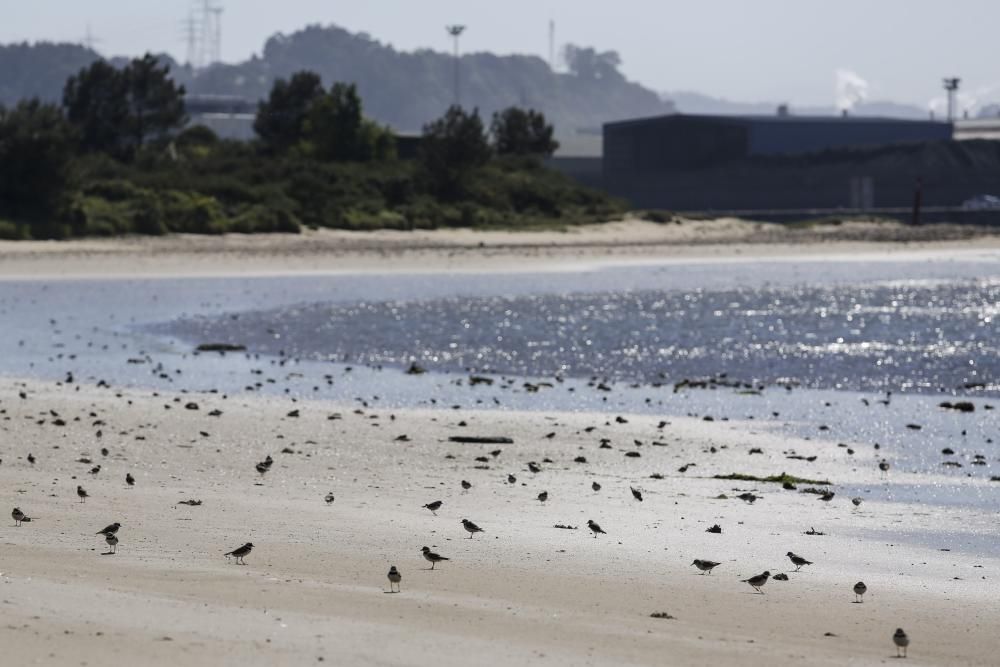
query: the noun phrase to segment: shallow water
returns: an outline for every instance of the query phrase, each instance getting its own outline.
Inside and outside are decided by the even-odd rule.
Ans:
[[[541,410],[593,410],[754,420],[758,427],[854,447],[859,467],[872,466],[883,455],[897,468],[953,478],[955,485],[879,486],[840,489],[837,493],[945,505],[999,507],[1000,483],[987,482],[997,472],[1000,418],[986,407],[997,401],[1000,360],[996,322],[1000,291],[1000,262],[994,256],[968,253],[949,258],[870,262],[852,261],[697,262],[541,273],[446,275],[337,275],[292,277],[0,282],[0,374],[126,385],[167,390],[271,393],[385,407],[452,406]],[[673,392],[672,381],[721,373],[755,388],[753,393],[731,387]],[[195,344],[210,340],[247,344],[250,354],[191,354]],[[958,396],[975,402],[973,414],[940,410],[937,402]],[[469,370],[507,376],[491,386],[468,386]],[[401,368],[414,359],[433,372],[417,376],[404,375]],[[607,392],[589,377],[608,378]],[[986,465],[973,465],[975,454],[985,456]],[[945,446],[956,450],[951,458],[940,454]],[[878,402],[891,390],[890,406]],[[941,467],[944,459],[963,467]]]

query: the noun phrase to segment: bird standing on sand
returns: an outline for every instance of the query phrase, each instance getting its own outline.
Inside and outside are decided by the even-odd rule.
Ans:
[[[855,497],[851,499],[852,504],[856,507],[858,507],[862,504],[863,500],[863,499],[859,497]]]
[[[438,562],[451,560],[436,553],[431,551],[426,545],[421,549],[423,556],[427,561],[432,563],[432,567],[429,569],[433,570],[435,565]]]
[[[542,491],[542,492],[538,494],[537,499],[541,502],[543,503],[547,501],[548,497],[548,492],[546,491]]]
[[[887,476],[890,466],[889,462],[883,459],[879,462],[878,467],[881,472],[881,476],[883,477]]]
[[[591,486],[593,491],[596,492],[600,491],[602,487],[601,486],[598,482],[594,481]]]
[[[129,487],[134,486],[135,482],[135,478],[130,474],[132,473],[127,473],[125,479],[126,483]]]
[[[471,540],[475,533],[480,532],[484,532],[481,528],[471,521],[466,519],[462,519],[461,523],[466,531],[470,533],[469,538]]]
[[[30,522],[33,520],[24,514],[20,508],[15,507],[12,512],[12,517],[15,522],[15,526],[20,526],[22,522]]]
[[[853,590],[856,596],[856,603],[862,603],[864,594],[867,592],[867,588],[865,584],[859,581],[854,585]]]
[[[799,571],[802,566],[814,564],[808,560],[789,551],[786,555],[796,567],[796,572]]]
[[[254,547],[252,543],[248,542],[232,551],[224,554],[227,558],[231,556],[235,557],[236,561],[236,564],[241,564],[245,565],[244,559],[247,554],[248,556]]]
[[[507,478],[508,483],[511,484],[515,484],[517,480],[516,481],[516,477],[512,474],[509,474]]]
[[[642,503],[643,499],[641,491],[633,487],[630,487],[631,492],[634,498]]]
[[[468,491],[472,486],[472,484],[466,480],[462,480],[461,482],[461,486],[464,491]]]
[[[117,553],[117,547],[119,540],[115,533],[109,533],[105,535],[105,540],[109,547],[109,553]]]
[[[594,537],[596,538],[598,534],[607,534],[597,523],[592,520],[588,520],[588,526],[592,532]]]
[[[736,497],[750,504],[752,504],[761,497],[756,495],[751,492],[745,492]]]
[[[720,564],[720,563],[707,560],[695,559],[691,564],[695,566],[705,574],[710,574],[712,570]]]
[[[897,628],[893,636],[893,641],[897,648],[897,657],[900,657],[900,648],[903,652],[901,657],[906,658],[908,644],[910,643],[907,635],[902,628]]]
[[[109,525],[100,531],[95,534],[100,535],[106,535],[104,536],[115,534],[117,533],[121,526],[121,524],[117,522]]]
[[[390,593],[395,592],[399,592],[399,585],[401,581],[401,575],[397,569],[395,565],[392,565],[387,575],[390,582]],[[393,590],[395,584],[396,590]]]
[[[539,473],[541,470],[540,466],[536,462],[532,461],[527,464],[530,472],[535,473]]]
[[[90,496],[88,493],[82,486],[78,485],[77,490],[77,494],[81,502],[85,502],[86,498]]]
[[[443,505],[443,501],[438,500],[421,506],[429,510],[436,516],[436,511]]]
[[[324,497],[324,499],[327,504],[331,504],[335,501],[335,497],[333,493],[331,492]]]
[[[770,571],[766,571],[758,575],[752,577],[746,580],[741,580],[741,582],[750,584],[758,593],[763,594],[762,588],[770,577]]]

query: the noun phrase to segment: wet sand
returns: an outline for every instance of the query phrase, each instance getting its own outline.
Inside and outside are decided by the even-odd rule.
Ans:
[[[276,398],[178,394],[0,379],[0,490],[7,508],[17,505],[37,521],[2,526],[2,640],[8,664],[319,664],[665,664],[878,664],[893,658],[892,632],[902,626],[911,636],[909,664],[995,664],[999,560],[948,549],[947,531],[988,531],[996,517],[984,511],[865,502],[858,510],[840,492],[830,503],[774,484],[712,480],[715,473],[794,474],[841,484],[955,483],[894,470],[881,481],[870,446],[858,442],[855,458],[828,443],[779,437],[760,423],[674,419],[662,426],[649,416],[576,413],[551,414],[441,409],[396,411]],[[759,596],[741,580],[765,570],[788,573],[789,581],[770,581]],[[514,444],[482,445],[448,442],[453,435],[505,435]],[[109,555],[97,529],[120,520],[118,555]],[[248,540],[257,545],[242,567],[221,555]],[[429,571],[418,550],[425,545],[452,559]],[[392,563],[403,573],[402,593],[389,595],[385,574]],[[926,534],[935,546],[907,546],[893,538],[902,532]],[[702,576],[690,563],[696,557],[722,562],[711,576]],[[797,574],[784,555],[789,549],[815,562]],[[468,540],[460,519],[477,522],[486,532]],[[253,465],[270,453],[276,463],[262,479]],[[813,464],[784,458],[790,449],[820,458]],[[862,579],[870,591],[857,605],[851,587]],[[586,519],[595,519],[609,534],[591,537]],[[751,505],[734,497],[747,490],[762,497]],[[92,497],[80,504],[73,489],[79,483]],[[436,517],[420,506],[443,499]],[[203,500],[197,508],[176,504],[185,498]],[[634,500],[628,487],[642,488],[644,502]],[[124,484],[127,471],[138,479],[134,489]],[[527,470],[529,460],[543,466],[537,475]],[[653,612],[668,612],[674,619],[651,619]],[[718,522],[722,534],[704,532]],[[463,494],[462,478],[474,485]]]

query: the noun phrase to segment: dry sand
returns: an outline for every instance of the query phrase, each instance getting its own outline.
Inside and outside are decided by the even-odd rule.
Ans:
[[[687,221],[658,224],[633,219],[600,225],[570,226],[564,230],[523,232],[458,230],[353,232],[329,230],[307,231],[302,234],[142,237],[61,241],[0,241],[0,278],[50,277],[252,275],[329,272],[558,270],[564,268],[645,261],[685,261],[711,259],[810,257],[862,258],[874,255],[900,255],[917,252],[1000,251],[1000,238],[992,228],[951,225],[908,226],[892,223],[851,222],[800,228],[730,219]]]
[[[0,527],[4,665],[269,665],[280,664],[441,665],[496,664],[863,665],[891,662],[893,630],[902,625],[911,636],[910,664],[996,664],[1000,561],[961,553],[903,545],[893,538],[900,531],[981,530],[996,517],[965,510],[868,503],[856,510],[841,493],[830,503],[774,485],[720,481],[709,476],[729,472],[779,473],[880,484],[870,445],[859,444],[856,457],[821,442],[780,439],[761,424],[673,419],[661,429],[655,418],[590,414],[528,414],[461,410],[391,411],[256,397],[178,396],[0,379],[0,492],[6,512],[15,504],[37,520],[15,529],[12,520]],[[765,570],[789,573],[790,582],[770,581],[759,596],[739,580]],[[449,435],[510,435],[513,445],[455,445]],[[108,556],[97,530],[114,521],[121,521],[119,554]],[[249,540],[257,546],[243,567],[227,562],[221,554]],[[418,549],[425,544],[451,559],[430,572]],[[713,575],[703,577],[690,564],[695,557],[721,561]],[[403,572],[402,593],[387,595],[390,563]],[[487,531],[469,540],[458,521],[467,516]],[[788,549],[816,563],[791,574]],[[763,497],[751,506],[735,498],[734,488],[754,490]],[[253,465],[268,453],[277,461],[262,480]],[[863,604],[855,604],[851,586],[862,579],[870,588]],[[820,457],[815,463],[787,460],[788,449]],[[585,526],[591,517],[609,533],[594,539]],[[420,506],[437,498],[445,502],[436,517]],[[540,474],[530,474],[525,463],[549,457]],[[92,496],[79,504],[74,490],[80,482]],[[629,485],[644,489],[645,502],[632,500]],[[917,480],[893,470],[893,483]],[[198,508],[176,504],[190,498],[204,501]],[[103,466],[94,476],[82,456]],[[127,471],[138,479],[131,490],[123,482]],[[662,610],[676,617],[668,621],[649,617]],[[546,505],[534,499],[542,489],[550,493]],[[704,532],[714,522],[724,529],[719,535]],[[461,478],[475,485],[462,494]],[[826,536],[803,535],[812,526]]]

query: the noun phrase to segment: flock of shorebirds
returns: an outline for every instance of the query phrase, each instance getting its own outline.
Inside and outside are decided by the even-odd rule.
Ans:
[[[104,538],[109,550],[104,555],[116,554],[119,542],[118,533],[122,525],[116,521],[96,533]],[[759,594],[763,595],[763,587],[772,578],[787,580],[787,575],[781,574],[772,576],[769,570],[740,581],[749,585]],[[237,564],[245,565],[245,557],[249,555],[254,547],[253,543],[248,542],[222,555],[232,560]],[[909,638],[902,628],[898,628],[892,638],[897,650],[897,657],[906,657]],[[387,575],[389,582],[389,593],[401,593],[402,574],[395,565],[391,565]],[[451,560],[423,545],[421,552],[424,559],[431,564],[429,570],[434,570],[436,565]],[[705,559],[694,559],[691,564],[706,576],[722,563]],[[813,562],[789,550],[786,555],[798,573],[804,566],[813,565]],[[485,532],[480,526],[468,519],[462,518],[461,524],[471,540],[477,533]],[[11,514],[17,528],[34,520],[16,506]],[[274,461],[269,454],[264,460],[257,463],[254,468],[263,477],[272,467]],[[868,588],[864,582],[858,581],[853,587],[856,603],[862,603]],[[589,518],[587,525],[594,538],[607,534],[598,523]],[[444,504],[440,499],[422,505],[435,516]],[[76,491],[81,503],[86,502],[89,495],[82,485],[78,485]],[[642,490],[630,487],[631,496],[637,501],[643,502]],[[889,471],[889,464],[883,459],[878,466],[883,475]],[[129,472],[125,478],[126,485],[132,488],[135,484],[134,478]],[[544,503],[548,500],[547,490],[537,494],[537,500]],[[461,480],[463,493],[473,487],[469,481]],[[327,504],[334,502],[334,495],[330,492],[323,498]],[[591,486],[596,493],[603,487],[595,480]],[[534,472],[539,472],[540,468],[533,461],[528,467]],[[508,475],[507,483],[517,483],[514,475]],[[855,506],[860,505],[860,499],[851,499]]]

